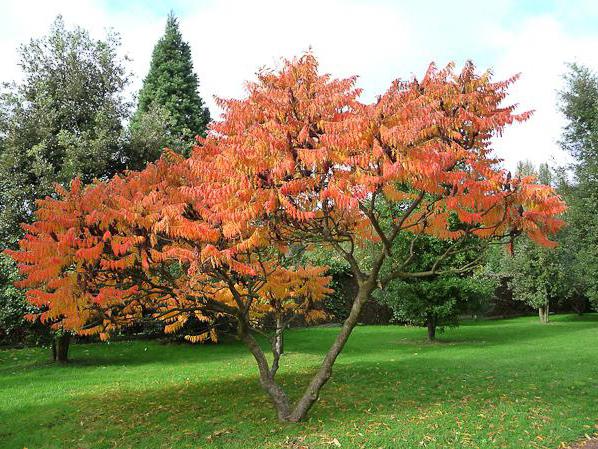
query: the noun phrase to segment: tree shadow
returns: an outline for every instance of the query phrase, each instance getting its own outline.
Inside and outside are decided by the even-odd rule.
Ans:
[[[152,445],[147,436],[155,434],[160,447],[187,447],[185,441],[209,442],[219,447],[229,447],[239,441],[255,442],[255,447],[261,447],[262,440],[272,438],[270,430],[289,436],[329,431],[339,419],[359,426],[371,419],[371,409],[380,417],[395,415],[405,424],[442,406],[459,414],[467,413],[467,404],[486,401],[496,404],[506,401],[520,401],[523,412],[537,392],[531,391],[528,382],[513,382],[514,369],[505,374],[500,365],[477,366],[475,359],[465,364],[460,360],[449,360],[428,355],[424,363],[416,358],[378,362],[356,362],[345,360],[335,366],[333,378],[325,387],[307,422],[296,425],[280,425],[254,373],[230,371],[225,378],[203,380],[199,378],[174,385],[157,385],[137,390],[133,384],[118,390],[84,393],[72,398],[58,395],[43,404],[14,407],[0,415],[0,422],[9,423],[8,429],[0,429],[0,438],[10,443],[7,447],[37,447],[45,439],[56,442],[56,447],[143,447],[140,442]],[[547,411],[553,406],[562,408],[564,403],[573,407],[579,400],[579,393],[541,379],[536,379],[538,389],[547,391],[543,404]],[[301,372],[282,372],[280,379],[292,397],[298,397],[314,371],[313,367]],[[107,428],[114,436],[99,444]]]
[[[397,346],[408,352],[414,349],[424,348],[428,351],[441,351],[447,346],[461,345],[465,348],[468,347],[481,349],[492,346],[509,346],[515,343],[532,343],[549,338],[558,338],[598,327],[598,314],[589,314],[582,316],[570,315],[554,316],[552,323],[546,324],[519,318],[476,323],[476,325],[467,325],[448,329],[438,335],[436,341],[432,343],[427,340],[425,327],[407,327],[407,333],[405,326],[357,326],[341,356],[362,355],[368,353],[397,352]],[[327,329],[320,334],[317,345],[308,339],[299,339],[294,343],[290,337],[288,346],[292,351],[308,354],[323,354],[322,347],[327,347],[333,342],[337,332],[333,329]],[[561,325],[575,323],[574,327]]]

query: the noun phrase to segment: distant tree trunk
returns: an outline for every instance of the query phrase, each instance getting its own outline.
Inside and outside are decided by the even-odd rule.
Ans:
[[[68,352],[71,338],[70,334],[66,333],[62,335],[55,337],[52,344],[52,348],[53,360],[62,363],[68,363]]]
[[[434,317],[432,316],[428,316],[427,321],[427,332],[428,340],[432,342],[433,341],[435,341],[436,329],[436,321]]]
[[[547,301],[544,306],[539,308],[538,310],[539,316],[541,323],[546,324],[549,322],[549,304]]]
[[[574,312],[575,312],[579,315],[583,315],[586,309],[586,304],[585,299],[577,295],[572,299],[571,304],[571,306]]]
[[[283,320],[281,316],[276,316],[276,332],[274,344],[274,352],[279,355],[284,354],[284,324]]]

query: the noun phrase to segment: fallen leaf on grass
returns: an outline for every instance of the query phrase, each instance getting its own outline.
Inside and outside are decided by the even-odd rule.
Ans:
[[[213,432],[205,438],[209,441],[211,441],[215,438],[219,437],[223,435],[230,434],[232,433],[232,431],[228,429],[222,429]]]

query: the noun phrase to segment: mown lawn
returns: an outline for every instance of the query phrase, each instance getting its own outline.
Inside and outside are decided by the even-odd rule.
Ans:
[[[534,317],[466,324],[440,335],[440,343],[426,344],[423,329],[389,326],[357,327],[308,421],[297,425],[279,424],[259,386],[254,363],[242,345],[234,342],[214,346],[168,345],[147,341],[76,345],[72,349],[73,362],[68,366],[56,366],[49,362],[46,349],[0,350],[0,448],[315,448],[514,448],[553,448],[595,432],[598,415],[598,314],[581,316],[556,316],[551,324],[543,327]],[[338,330],[334,328],[314,328],[289,331],[280,377],[292,394],[297,395]]]

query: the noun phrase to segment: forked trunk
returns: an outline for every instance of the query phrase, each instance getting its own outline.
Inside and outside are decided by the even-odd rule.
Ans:
[[[241,317],[238,322],[238,333],[240,338],[245,344],[253,355],[257,363],[259,372],[261,386],[269,396],[275,406],[279,420],[286,422],[298,422],[304,419],[311,408],[318,399],[320,391],[332,374],[332,367],[336,359],[344,347],[352,331],[356,325],[360,313],[374,288],[374,282],[367,282],[360,285],[349,315],[343,324],[334,342],[325,356],[319,369],[305,390],[302,396],[295,405],[291,406],[288,397],[281,386],[274,379],[278,366],[278,357],[281,353],[277,353],[278,344],[276,338],[272,345],[272,349],[274,357],[272,368],[270,368],[264,353],[258,343],[251,334],[248,323]],[[283,343],[281,338],[278,343]]]
[[[260,383],[262,387],[270,397],[277,412],[279,420],[283,421],[287,421],[290,413],[290,407],[288,398],[282,387],[275,382],[274,377],[276,373],[275,369],[270,369],[264,353],[255,338],[251,335],[248,324],[243,319],[239,319],[238,324],[238,335],[248,348],[254,357],[257,363],[259,372]],[[276,366],[279,362],[275,360]]]

